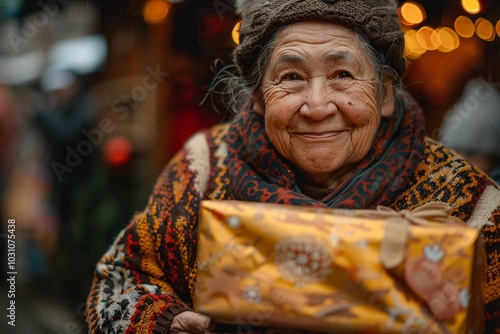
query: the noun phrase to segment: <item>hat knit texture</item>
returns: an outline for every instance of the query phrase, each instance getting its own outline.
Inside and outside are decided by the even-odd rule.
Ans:
[[[263,46],[267,44],[278,30],[292,24],[310,20],[322,20],[340,24],[352,29],[356,29],[362,33],[374,48],[385,56],[385,63],[390,66],[402,77],[406,70],[406,61],[403,55],[404,49],[404,38],[398,18],[397,11],[397,3],[393,0],[242,0],[238,0],[236,4],[237,10],[243,17],[240,29],[240,44],[235,50],[233,56],[243,79],[248,79],[249,68],[256,63]]]
[[[440,140],[446,145],[459,152],[484,154],[500,160],[500,93],[494,85],[481,78],[474,78],[468,82],[460,98],[445,116],[440,131]]]

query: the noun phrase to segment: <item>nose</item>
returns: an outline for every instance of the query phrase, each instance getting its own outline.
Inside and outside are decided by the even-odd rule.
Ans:
[[[318,121],[322,120],[331,115],[337,112],[337,107],[333,100],[331,95],[325,87],[318,84],[313,84],[310,88],[305,95],[304,102],[300,109],[300,114],[313,120]]]

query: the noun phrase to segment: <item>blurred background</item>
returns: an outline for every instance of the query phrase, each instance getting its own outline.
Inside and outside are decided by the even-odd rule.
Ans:
[[[142,210],[158,174],[186,139],[196,131],[227,119],[218,102],[203,101],[216,69],[230,62],[229,54],[238,41],[238,23],[232,0],[85,0],[0,0],[0,227],[0,254],[2,258],[0,308],[5,311],[8,304],[6,279],[7,267],[6,252],[7,218],[16,220],[16,327],[9,326],[2,311],[0,333],[87,333],[82,317],[95,263],[135,212]],[[404,85],[424,108],[429,136],[439,139],[441,126],[449,111],[460,99],[468,82],[476,77],[496,90],[500,77],[500,2],[493,0],[423,0],[401,2],[398,13],[405,32],[406,54],[410,64]]]

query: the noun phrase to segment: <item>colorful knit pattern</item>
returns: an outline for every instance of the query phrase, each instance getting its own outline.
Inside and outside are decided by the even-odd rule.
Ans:
[[[296,182],[296,171],[291,163],[279,155],[267,138],[261,117],[252,112],[248,112],[231,124],[221,125],[193,136],[167,166],[159,178],[144,212],[134,218],[97,265],[94,280],[87,303],[87,320],[91,333],[169,333],[172,320],[178,313],[192,309],[196,270],[198,215],[200,201],[206,199],[216,200],[227,199],[321,207],[368,208],[383,205],[398,209],[410,209],[431,201],[443,201],[453,206],[453,214],[472,226],[482,230],[487,252],[485,333],[500,333],[500,190],[489,178],[466,162],[455,153],[436,142],[425,138],[421,111],[409,96],[403,94],[398,101],[395,116],[381,124],[378,134],[366,159],[359,163],[356,174],[334,193],[319,201],[310,198],[301,193]]]
[[[256,202],[268,202],[308,206],[324,206],[354,209],[371,209],[379,205],[390,205],[405,186],[417,165],[424,157],[424,146],[425,131],[422,113],[417,104],[407,95],[403,95],[393,117],[389,119],[382,119],[377,135],[367,156],[353,168],[358,171],[341,187],[320,202],[314,200],[296,191],[296,172],[292,163],[287,161],[274,149],[265,132],[263,117],[252,112],[243,115],[229,130],[227,137],[229,145],[229,167],[234,176],[232,186],[235,199]],[[399,175],[396,183],[393,176]]]

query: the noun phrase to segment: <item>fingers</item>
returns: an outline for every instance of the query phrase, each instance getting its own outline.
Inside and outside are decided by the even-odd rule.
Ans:
[[[171,333],[192,333],[201,334],[211,332],[215,326],[215,323],[208,317],[203,315],[188,311],[186,311],[176,316],[173,321],[170,329]]]
[[[217,327],[215,322],[208,317],[203,315],[188,311],[186,311],[176,316],[173,321],[170,330],[171,334],[210,334],[211,332],[218,333],[237,333],[260,334],[304,334],[304,331],[271,327],[258,327],[253,328],[251,327],[245,328],[247,331],[241,329],[235,330],[237,325],[218,324]]]

